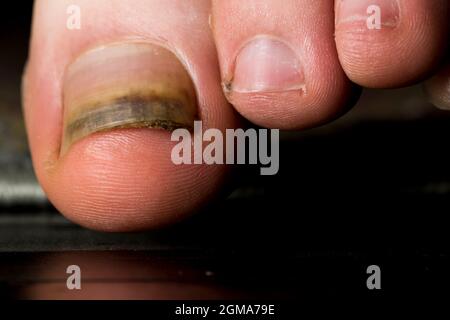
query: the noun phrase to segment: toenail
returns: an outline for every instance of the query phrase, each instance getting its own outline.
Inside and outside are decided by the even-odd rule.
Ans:
[[[225,90],[243,93],[260,92],[278,92],[294,90],[304,90],[305,79],[300,60],[294,50],[283,41],[273,37],[267,36],[258,36],[245,44],[238,54],[235,63],[233,79],[225,82]]]
[[[189,128],[193,125],[197,112],[196,93],[191,79],[185,68],[173,53],[158,45],[140,42],[128,42],[107,45],[84,53],[69,66],[65,77],[63,98],[64,108],[62,154],[75,142],[89,135],[97,132],[121,128],[157,128],[171,130],[182,127]]]
[[[384,27],[395,27],[399,24],[400,12],[398,2],[397,0],[338,0],[336,8],[337,14],[337,18],[336,22],[338,26],[345,24],[354,24],[362,26],[366,29],[381,29]]]

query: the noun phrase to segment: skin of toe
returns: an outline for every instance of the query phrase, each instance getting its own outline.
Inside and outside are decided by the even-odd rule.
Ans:
[[[379,88],[387,88],[405,86],[423,80],[432,73],[439,64],[446,53],[449,34],[450,3],[445,0],[400,0],[396,1],[386,0],[363,1],[349,0],[336,0],[336,43],[341,64],[349,78],[356,83],[366,87]],[[379,14],[379,28],[370,28],[370,19],[376,18],[375,14]]]
[[[216,52],[208,21],[210,4],[207,0],[164,1],[132,0],[128,1],[106,0],[91,1],[87,0],[43,0],[35,2],[30,54],[23,87],[24,112],[34,168],[39,181],[50,200],[66,217],[86,227],[107,231],[128,231],[152,228],[176,221],[196,211],[216,197],[229,174],[228,166],[186,165],[177,166],[171,160],[171,152],[176,142],[172,142],[170,131],[150,129],[118,129],[92,134],[72,144],[66,152],[62,154],[65,77],[69,66],[87,51],[113,43],[133,41],[147,42],[164,48],[173,52],[192,79],[195,88],[198,116],[203,122],[203,128],[234,128],[237,124],[236,113],[226,100],[222,92]],[[66,29],[68,7],[78,5],[81,13],[81,30]]]
[[[214,0],[212,8],[212,27],[218,52],[224,88],[228,99],[241,114],[252,122],[267,127],[286,129],[301,129],[317,125],[333,119],[344,111],[352,94],[352,88],[339,63],[334,38],[334,14],[333,1],[321,0],[312,2],[307,0],[263,1],[252,0],[243,2],[238,0],[223,1]],[[261,78],[249,75],[252,71]]]

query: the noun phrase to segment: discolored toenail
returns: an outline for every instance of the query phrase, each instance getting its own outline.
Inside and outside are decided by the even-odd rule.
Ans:
[[[140,42],[127,42],[107,45],[84,53],[70,65],[67,71],[64,84],[64,104],[63,137],[61,152],[65,153],[73,143],[93,133],[122,128],[156,128],[168,130],[173,130],[180,127],[191,128],[197,115],[197,103],[194,85],[188,73],[182,64],[172,52],[158,45]]]

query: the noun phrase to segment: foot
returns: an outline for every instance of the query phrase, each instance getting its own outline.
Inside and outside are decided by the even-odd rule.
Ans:
[[[426,88],[433,103],[443,108],[450,108],[450,68],[443,65],[449,35],[450,3],[446,0],[334,0],[262,0],[182,0],[176,1],[142,0],[36,0],[30,56],[24,79],[24,110],[34,166],[40,183],[54,205],[71,220],[91,228],[110,231],[125,231],[146,229],[175,221],[197,210],[217,195],[230,169],[222,165],[175,165],[170,157],[174,143],[170,138],[170,131],[179,127],[191,127],[195,119],[202,119],[204,128],[222,129],[239,127],[241,116],[260,126],[284,129],[304,129],[330,121],[341,115],[355,103],[359,87],[388,88],[408,85],[427,79]]]

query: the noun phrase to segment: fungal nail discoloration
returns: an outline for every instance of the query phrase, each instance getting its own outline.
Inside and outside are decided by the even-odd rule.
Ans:
[[[138,128],[152,128],[172,131],[178,128],[184,128],[191,129],[197,117],[197,97],[192,80],[184,67],[173,53],[164,48],[152,44],[134,43],[125,43],[106,46],[98,50],[89,51],[77,59],[70,67],[65,81],[64,92],[64,127],[61,151],[63,155],[74,142],[94,133],[117,129]]]
[[[120,97],[108,102],[98,103],[95,108],[83,108],[89,110],[83,113],[80,113],[68,122],[65,131],[64,143],[63,150],[74,142],[93,133],[116,129],[137,128],[150,128],[163,129],[168,131],[172,131],[179,128],[184,128],[191,129],[196,118],[194,114],[190,114],[186,112],[182,102],[176,99],[172,99],[148,96],[130,96]]]

